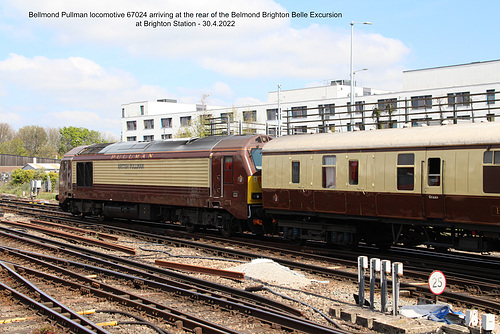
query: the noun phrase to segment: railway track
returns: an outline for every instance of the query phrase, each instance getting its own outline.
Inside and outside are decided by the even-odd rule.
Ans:
[[[330,277],[339,277],[344,280],[357,280],[357,274],[353,268],[356,264],[354,259],[337,259],[333,257],[331,250],[313,246],[297,247],[259,240],[232,238],[230,249],[227,240],[210,234],[190,234],[177,230],[167,230],[162,226],[152,224],[152,228],[143,226],[147,229],[152,229],[154,234],[130,229],[130,224],[109,222],[103,225],[96,221],[83,220],[72,217],[55,217],[50,215],[50,210],[42,210],[38,208],[35,214],[39,218],[65,222],[79,227],[97,229],[102,232],[111,233],[118,235],[132,235],[147,241],[169,245],[193,248],[216,255],[247,260],[264,256],[289,267]],[[423,284],[427,279],[430,272],[434,269],[442,269],[445,264],[456,264],[460,262],[460,267],[465,268],[462,272],[452,265],[445,270],[449,285],[445,292],[440,298],[460,306],[478,308],[491,313],[500,313],[499,292],[499,286],[496,280],[490,277],[498,277],[500,272],[498,262],[493,258],[462,255],[459,259],[456,255],[445,254],[446,258],[434,253],[415,257],[414,251],[410,254],[403,254],[403,250],[391,249],[389,253],[380,254],[368,249],[363,250],[363,254],[373,257],[380,257],[394,261],[401,261],[405,263],[405,280],[401,283],[402,288],[411,291],[412,295],[430,298],[431,294]],[[490,261],[482,269],[478,262],[482,260]],[[464,272],[473,272],[479,274],[468,278]],[[126,266],[132,266],[126,260]],[[173,277],[177,276],[177,272],[173,272]],[[162,234],[173,234],[173,236],[167,236]],[[342,252],[335,251],[337,255]]]
[[[2,258],[8,257],[22,257],[24,261],[36,262],[38,266],[42,265],[59,274],[44,277],[44,280],[52,280],[61,285],[70,284],[72,290],[84,291],[93,295],[101,295],[105,293],[96,289],[96,285],[100,288],[106,287],[109,291],[105,298],[117,298],[116,303],[125,305],[143,311],[147,310],[156,316],[162,312],[161,305],[127,291],[114,290],[108,285],[97,282],[59,268],[69,266],[83,268],[89,273],[105,275],[107,281],[110,275],[119,276],[118,280],[122,282],[131,282],[140,289],[164,290],[170,294],[181,296],[188,300],[203,301],[209,308],[198,312],[207,314],[213,312],[214,305],[231,312],[231,318],[234,319],[233,312],[240,314],[247,320],[237,319],[230,321],[239,324],[245,324],[254,326],[249,332],[256,330],[255,326],[265,326],[266,331],[278,332],[282,329],[311,333],[349,333],[345,331],[336,329],[309,321],[296,315],[295,310],[272,301],[268,301],[257,295],[224,287],[218,287],[212,283],[199,280],[189,286],[186,282],[180,282],[164,277],[173,274],[166,270],[140,265],[129,260],[121,259],[115,256],[99,254],[73,245],[62,245],[67,249],[57,248],[46,244],[55,242],[41,239],[36,246],[40,248],[48,248],[57,253],[89,262],[95,265],[90,265],[64,259],[44,256],[40,254],[9,248],[3,248]],[[183,315],[180,321],[178,317],[174,322],[174,326],[179,326],[179,320],[184,329],[195,332],[198,327],[204,333],[240,332],[212,324],[203,326],[202,318],[197,320],[194,327],[183,327],[190,323],[185,320],[189,316]],[[13,236],[12,232],[2,229],[2,238],[16,239],[20,241],[32,243],[33,236],[22,236],[22,232],[16,231],[17,237]],[[19,271],[29,272],[33,278],[43,276],[35,270],[27,269],[18,265],[14,265]],[[240,293],[246,294],[248,299],[258,300],[258,304],[242,301],[241,295],[237,298],[230,296],[229,292],[236,295]],[[188,276],[175,273],[176,278],[185,281],[194,281]],[[77,282],[69,283],[68,277],[88,283],[80,287]],[[226,294],[217,293],[215,288],[222,290]],[[193,306],[186,306],[185,308],[193,312]],[[166,296],[159,296],[158,300],[165,300]],[[173,317],[172,312],[163,317]],[[227,314],[221,318],[227,322]],[[143,300],[142,304],[137,304],[137,300]],[[136,270],[132,267],[143,267]],[[277,309],[282,308],[290,313]],[[48,265],[51,261],[55,265]],[[57,278],[64,275],[64,279]],[[84,254],[90,252],[94,255]],[[102,269],[102,267],[114,269]],[[212,330],[217,327],[217,331]]]

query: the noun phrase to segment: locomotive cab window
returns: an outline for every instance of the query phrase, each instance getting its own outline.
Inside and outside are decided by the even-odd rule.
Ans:
[[[414,190],[414,154],[398,154],[397,163],[397,190]]]
[[[300,184],[300,162],[298,161],[292,161],[292,183],[298,184],[299,182]]]
[[[441,159],[439,158],[429,158],[428,161],[428,185],[431,186],[440,186],[441,182]]]
[[[358,160],[349,160],[349,184],[352,185],[358,185],[359,179],[358,181],[359,173],[359,164]]]
[[[335,189],[336,185],[336,156],[334,155],[331,155],[327,156],[323,156],[322,167],[322,187],[325,188],[331,189]]]
[[[233,157],[231,156],[225,156],[224,159],[224,167],[223,165],[224,171],[224,176],[223,174],[224,180],[224,184],[232,184],[233,182]]]
[[[76,166],[77,176],[77,186],[82,187],[92,187],[93,183],[93,167],[92,162],[78,162]]]
[[[483,157],[483,191],[486,193],[500,193],[500,151],[485,151]]]
[[[252,148],[250,152],[250,155],[253,163],[257,171],[262,169],[262,148]]]

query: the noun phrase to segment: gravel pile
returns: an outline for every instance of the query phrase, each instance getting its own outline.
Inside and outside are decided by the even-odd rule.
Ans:
[[[269,259],[253,259],[251,262],[234,267],[227,268],[227,270],[241,272],[245,274],[245,278],[264,283],[293,288],[301,288],[311,283],[312,281],[301,274],[293,271],[288,268],[277,263]]]

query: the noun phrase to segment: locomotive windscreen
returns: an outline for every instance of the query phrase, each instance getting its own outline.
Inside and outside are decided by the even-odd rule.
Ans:
[[[252,148],[250,152],[250,155],[254,164],[254,165],[257,170],[261,170],[262,168],[262,148]]]

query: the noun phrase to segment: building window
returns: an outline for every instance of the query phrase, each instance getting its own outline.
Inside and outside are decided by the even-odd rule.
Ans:
[[[397,98],[392,98],[390,99],[379,99],[377,108],[381,111],[395,111],[397,108]]]
[[[154,135],[147,135],[143,136],[143,141],[153,141],[154,139]]]
[[[221,122],[227,123],[230,122],[233,122],[233,113],[222,113],[220,114]]]
[[[359,175],[358,170],[359,172],[359,164],[358,160],[349,160],[349,184],[352,185],[358,185],[359,180],[358,179]]]
[[[306,118],[307,116],[307,107],[305,106],[300,106],[298,107],[292,107],[291,110],[291,117],[294,118]]]
[[[267,120],[277,120],[278,113],[278,109],[276,108],[272,109],[268,109],[266,110],[267,114]]]
[[[127,141],[136,141],[136,138],[138,137],[134,136],[129,136],[128,138],[127,136]]]
[[[275,127],[270,127],[269,126],[267,135],[272,136],[277,136],[277,128]]]
[[[328,156],[323,156],[322,167],[322,186],[323,188],[334,189],[336,186],[336,156],[334,155],[330,155]]]
[[[427,95],[423,96],[413,96],[411,97],[411,101],[412,109],[428,109],[432,108],[432,95]]]
[[[246,122],[255,122],[257,118],[257,113],[254,109],[253,111],[244,111],[243,114],[243,121]]]
[[[161,137],[161,139],[166,140],[166,139],[170,139],[172,138],[172,134],[162,134]]]
[[[322,118],[323,119],[327,120],[330,119],[330,116],[334,116],[335,114],[335,104],[327,104],[323,105],[319,105],[318,108],[319,113]]]
[[[364,109],[365,101],[357,101],[359,102],[355,102],[355,110],[356,112],[360,112],[364,111]]]
[[[140,108],[140,115],[144,115],[144,105],[141,105]]]
[[[181,127],[186,127],[191,125],[191,116],[186,116],[184,117],[180,117],[180,121]]]
[[[225,156],[224,158],[223,171],[224,184],[233,184],[233,157],[231,156]]]
[[[492,90],[487,90],[486,93],[487,93],[486,98],[487,104],[495,104],[495,99],[496,101],[495,94],[495,89],[490,89]]]
[[[461,106],[469,106],[471,100],[470,96],[470,92],[460,92],[458,93],[449,93],[448,96],[448,107],[452,107],[456,105]]]
[[[132,131],[137,129],[137,121],[127,121],[127,129],[128,131]]]
[[[122,118],[126,117],[125,116],[125,108],[122,108]]]
[[[172,118],[161,118],[161,127],[164,128],[171,128],[172,126]]]
[[[429,158],[428,161],[428,185],[431,186],[440,186],[441,163],[441,158]]]
[[[398,154],[397,163],[397,190],[414,190],[414,154]]]
[[[293,128],[293,133],[296,134],[303,134],[307,133],[307,126],[297,126]]]
[[[154,120],[152,119],[148,119],[150,120],[144,120],[144,129],[154,129]]]
[[[298,161],[292,161],[292,183],[296,184],[300,183],[300,162]]]

